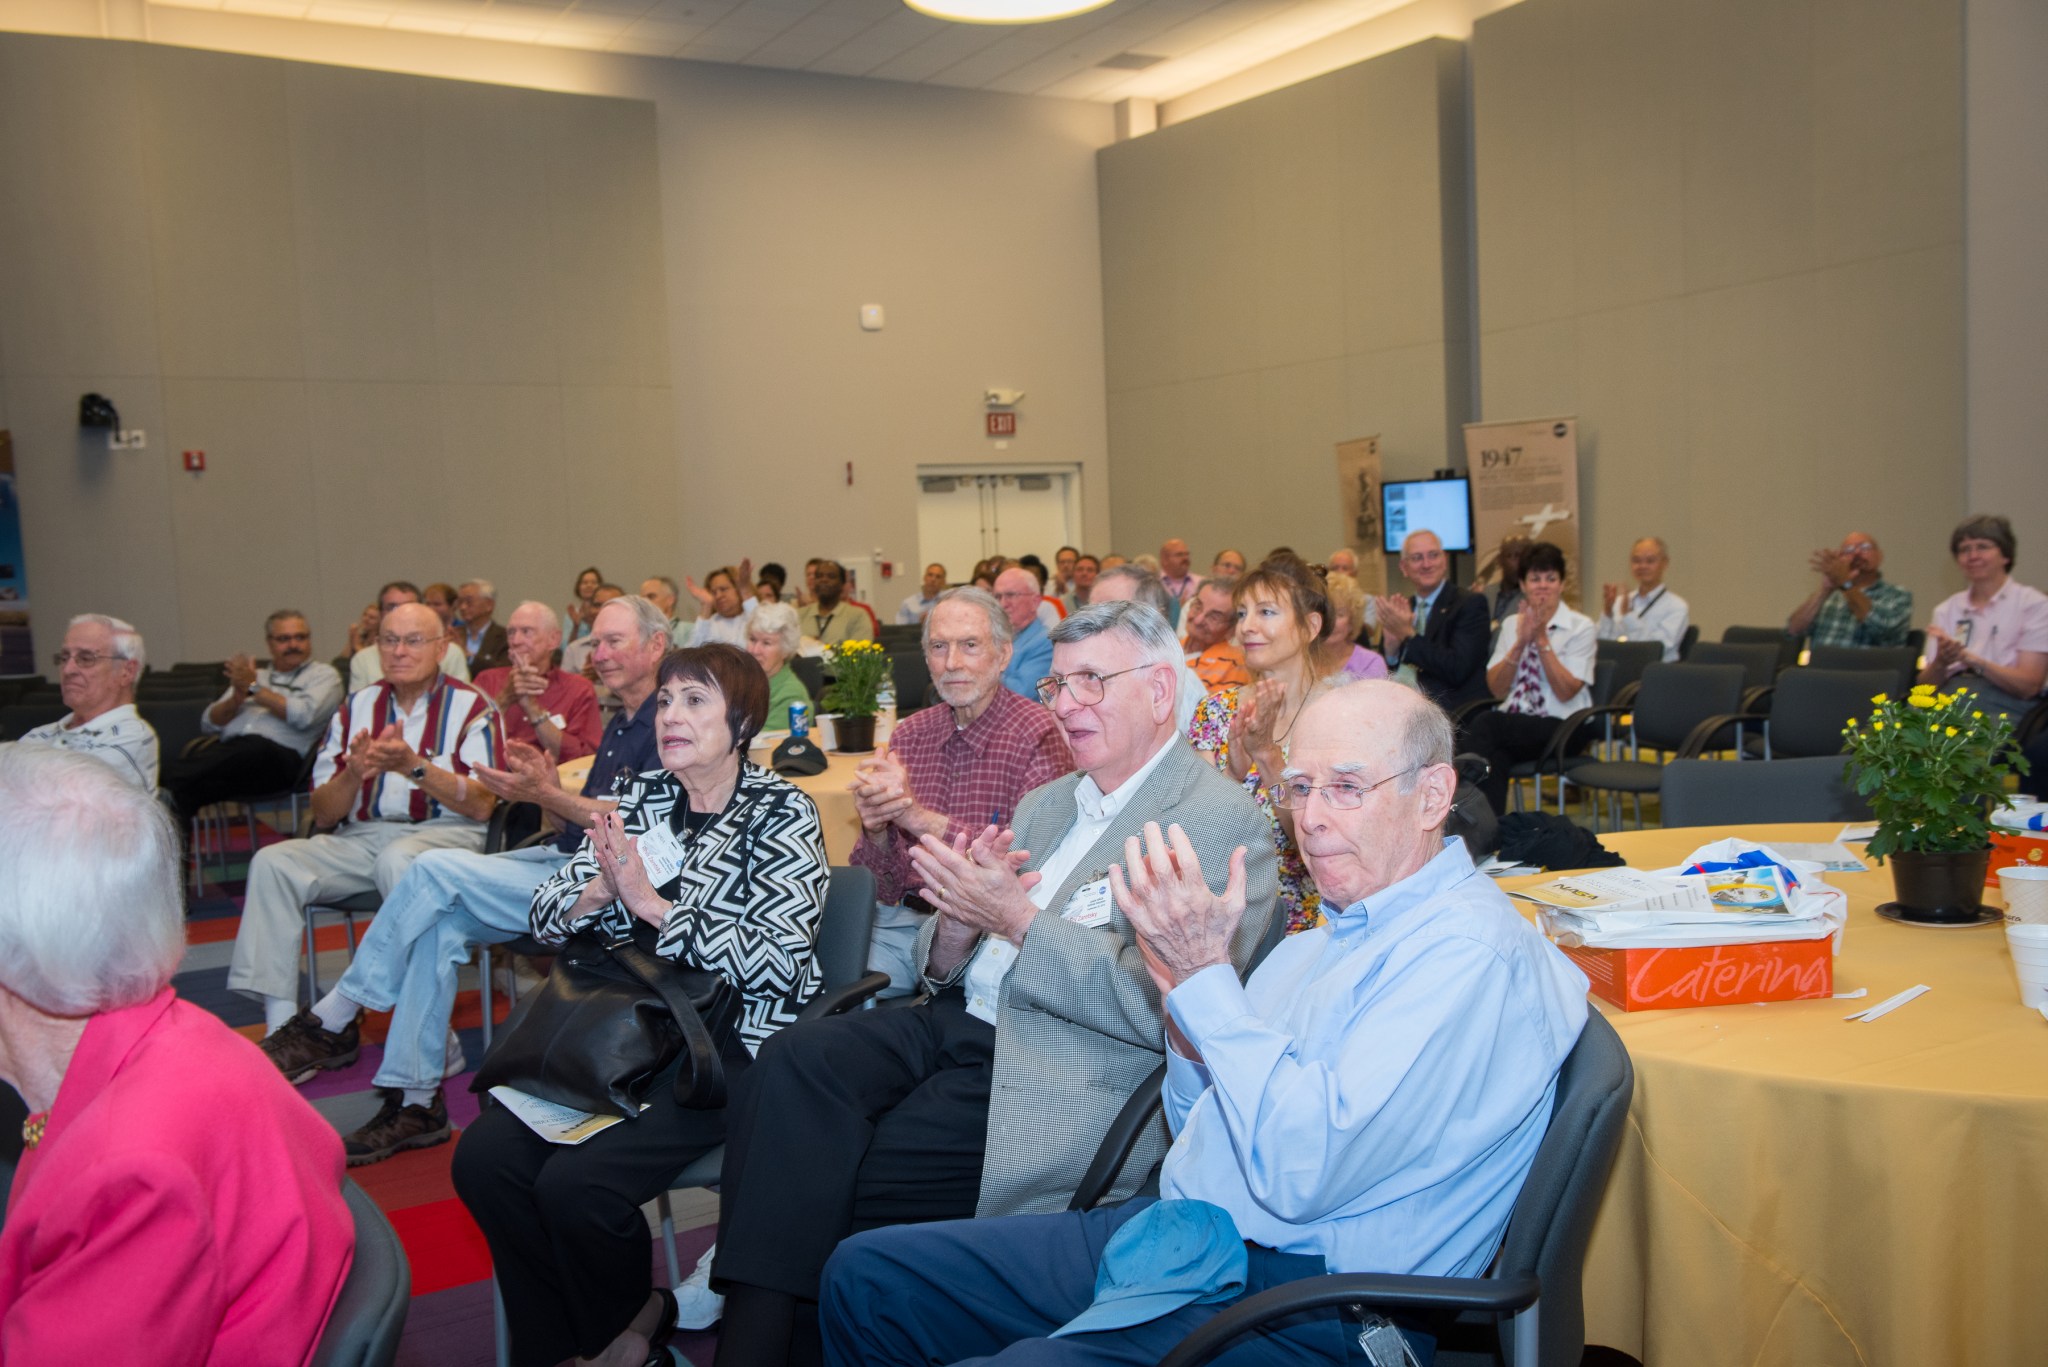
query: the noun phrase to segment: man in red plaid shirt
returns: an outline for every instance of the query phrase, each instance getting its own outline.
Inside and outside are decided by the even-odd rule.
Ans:
[[[919,977],[912,961],[918,933],[932,910],[913,894],[918,881],[907,856],[922,835],[975,837],[986,825],[1006,826],[1023,794],[1074,769],[1066,741],[1049,709],[1001,686],[1010,659],[1013,627],[998,601],[985,590],[969,587],[943,593],[924,620],[924,647],[934,684],[945,706],[925,709],[900,722],[888,743],[860,765],[851,789],[865,833],[851,860],[875,873],[878,905],[869,967],[889,974],[892,983],[882,996],[908,994]]]

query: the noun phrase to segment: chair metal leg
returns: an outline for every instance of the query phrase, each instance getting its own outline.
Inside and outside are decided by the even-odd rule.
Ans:
[[[478,967],[480,1000],[482,1011],[482,1035],[484,1051],[488,1052],[491,1046],[493,1034],[493,998],[491,946],[479,943],[476,947],[476,960]]]
[[[316,919],[309,908],[305,914],[306,973],[308,984],[308,997],[309,1007],[318,1002],[321,994],[317,971],[317,951],[315,939]]]
[[[673,1215],[668,1188],[664,1188],[657,1198],[657,1207],[660,1219],[660,1231],[669,1274],[668,1285],[675,1286],[683,1280],[675,1240]]]
[[[1539,1326],[1540,1300],[1513,1316],[1510,1323],[1510,1330],[1508,1367],[1538,1367],[1540,1349]]]
[[[1644,827],[1643,812],[1640,793],[1633,793],[1632,798],[1637,829],[1641,831]]]

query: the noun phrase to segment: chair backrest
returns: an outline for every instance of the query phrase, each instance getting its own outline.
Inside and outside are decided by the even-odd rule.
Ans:
[[[380,1208],[351,1180],[344,1179],[343,1193],[356,1227],[354,1260],[332,1314],[312,1357],[312,1367],[388,1367],[395,1361],[409,1306],[412,1279],[404,1248]]]
[[[921,709],[932,684],[928,662],[920,648],[892,652],[891,659],[897,716],[901,718]]]
[[[62,719],[70,711],[62,702],[53,700],[48,702],[20,701],[0,708],[0,740],[16,740],[34,728]]]
[[[822,660],[809,656],[794,656],[789,661],[789,666],[806,689],[814,705],[823,693],[825,687]]]
[[[1720,641],[1731,644],[1772,644],[1779,652],[1779,669],[1788,668],[1796,663],[1802,640],[1777,626],[1731,626],[1724,629]]]
[[[1661,816],[1665,827],[1712,826],[1742,823],[1865,821],[1872,815],[1867,799],[1858,795],[1846,775],[1846,756],[1822,756],[1757,762],[1677,760],[1661,770]]]
[[[1762,643],[1705,642],[1696,645],[1686,663],[1701,665],[1737,664],[1744,669],[1744,689],[1768,686],[1774,682],[1781,665],[1781,653],[1777,645]]]
[[[1605,694],[1601,693],[1596,673],[1594,703],[1603,706],[1621,689],[1639,680],[1645,667],[1662,660],[1663,646],[1657,642],[1629,642],[1602,640],[1596,644],[1596,665],[1611,663],[1614,672]]]
[[[203,715],[212,703],[214,695],[204,698],[141,698],[137,704],[138,715],[156,731],[160,757],[166,760],[179,756],[190,742],[204,734],[201,723]]]
[[[881,626],[878,639],[892,654],[906,649],[921,650],[922,624],[910,624],[892,623]]]
[[[1841,754],[1845,747],[1844,728],[1850,719],[1863,717],[1869,710],[1872,696],[1889,690],[1891,675],[1883,670],[1854,670],[1796,667],[1781,674],[1773,699],[1769,736],[1772,759]]]
[[[1893,681],[1885,686],[1886,691],[1903,691],[1909,687],[1918,667],[1919,652],[1911,647],[1869,647],[1813,646],[1809,655],[1809,668],[1839,671],[1884,671]]]
[[[1708,717],[1738,712],[1745,685],[1744,668],[1734,663],[1711,664],[1686,662],[1653,664],[1645,667],[1634,705],[1635,733],[1640,744],[1659,750],[1674,751],[1680,749],[1695,727]]]
[[[1678,657],[1680,661],[1687,660],[1700,637],[1700,630],[1697,624],[1689,624],[1684,633],[1678,646]]]
[[[1589,1006],[1587,1022],[1558,1075],[1550,1123],[1514,1206],[1496,1267],[1496,1276],[1537,1276],[1541,1286],[1539,1322],[1539,1363],[1577,1363],[1584,1352],[1583,1263],[1593,1225],[1620,1142],[1633,1091],[1633,1066],[1618,1034],[1599,1011]],[[1510,1367],[1538,1367],[1513,1361],[1503,1322],[1503,1355]]]
[[[830,870],[830,882],[820,918],[815,949],[825,989],[833,989],[854,981],[866,973],[876,907],[874,876],[867,868],[834,865]]]

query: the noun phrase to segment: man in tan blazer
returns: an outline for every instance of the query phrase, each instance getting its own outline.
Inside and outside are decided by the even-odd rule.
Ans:
[[[1070,745],[1078,769],[1024,797],[1012,827],[948,846],[928,836],[911,856],[935,914],[918,941],[926,998],[908,1009],[882,1009],[793,1026],[772,1037],[733,1086],[721,1189],[721,1221],[713,1283],[728,1295],[717,1360],[723,1367],[817,1360],[816,1301],[823,1263],[846,1234],[880,1225],[1062,1209],[1123,1101],[1163,1060],[1161,1002],[1131,928],[1108,890],[1107,871],[1148,821],[1181,825],[1220,892],[1237,862],[1245,866],[1248,911],[1232,943],[1232,962],[1247,972],[1275,926],[1276,868],[1268,823],[1250,796],[1187,747],[1174,720],[1182,647],[1163,617],[1149,605],[1113,601],[1076,612],[1053,629],[1053,673],[1040,687]],[[1113,1196],[1133,1191],[1165,1145],[1155,1131],[1133,1156]]]

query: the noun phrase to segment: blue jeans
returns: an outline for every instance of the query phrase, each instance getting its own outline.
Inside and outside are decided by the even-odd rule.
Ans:
[[[448,849],[421,853],[385,899],[337,987],[345,997],[367,1008],[393,1011],[382,1062],[374,1078],[375,1086],[425,1090],[441,1086],[459,966],[470,961],[473,943],[498,944],[528,934],[533,893],[568,860],[550,846],[489,855]]]
[[[1117,1228],[1152,1202],[1143,1198],[1082,1212],[892,1226],[853,1235],[838,1246],[825,1271],[819,1314],[829,1367],[923,1367],[923,1363],[1000,1364],[1004,1367],[1150,1367],[1188,1333],[1228,1305],[1192,1305],[1130,1329],[1045,1338],[1092,1303],[1102,1248]],[[1292,1320],[1243,1336],[1216,1361],[1234,1367],[1303,1367],[1364,1361],[1349,1329],[1333,1314]],[[1251,1246],[1246,1295],[1326,1270],[1322,1259]]]

